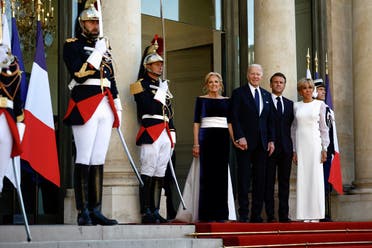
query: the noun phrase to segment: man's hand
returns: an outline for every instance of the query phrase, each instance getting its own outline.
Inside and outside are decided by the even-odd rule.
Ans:
[[[235,147],[237,147],[239,149],[243,150],[247,150],[248,148],[248,146],[247,141],[245,137],[243,137],[239,139],[234,142]]]
[[[271,156],[275,149],[275,147],[274,142],[270,141],[272,142],[268,142],[268,149],[266,150],[270,153],[267,155]]]
[[[293,163],[297,165],[297,161],[298,163],[297,158],[297,153],[295,152],[293,152],[293,158],[292,159]]]

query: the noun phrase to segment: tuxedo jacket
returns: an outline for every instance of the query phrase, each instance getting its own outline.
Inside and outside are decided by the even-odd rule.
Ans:
[[[273,104],[271,96],[272,94],[260,87],[260,90],[263,102],[263,108],[260,115],[256,107],[255,102],[248,84],[247,82],[246,84],[234,90],[231,97],[231,105],[232,123],[234,134],[234,139],[237,140],[243,137],[245,137],[247,141],[249,150],[253,150],[259,146],[262,146],[266,151],[268,142],[275,141],[275,134],[273,114]]]
[[[272,106],[274,114],[274,121],[276,138],[275,141],[275,150],[280,151],[282,151],[286,153],[292,153],[293,149],[292,150],[293,147],[291,137],[291,126],[294,118],[293,107],[293,101],[290,100],[282,96],[283,105],[284,107],[284,111],[282,115],[278,112],[274,104],[274,102]]]

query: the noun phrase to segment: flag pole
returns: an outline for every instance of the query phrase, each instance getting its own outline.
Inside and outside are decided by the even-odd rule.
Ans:
[[[18,173],[16,168],[15,159],[15,158],[12,159],[14,178],[15,176],[16,187],[17,193],[19,200],[22,213],[24,220],[25,228],[27,236],[27,240],[29,243],[32,239],[30,231],[26,213],[24,205],[24,203],[21,190],[20,188],[20,184],[18,180]]]

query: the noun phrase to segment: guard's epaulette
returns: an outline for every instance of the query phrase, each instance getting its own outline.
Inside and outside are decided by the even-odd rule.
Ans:
[[[74,42],[79,39],[75,37],[72,38],[67,38],[66,41],[67,43]]]
[[[130,93],[133,95],[140,93],[144,91],[144,89],[141,82],[143,80],[142,78],[140,79],[134,83],[133,82],[130,86]]]

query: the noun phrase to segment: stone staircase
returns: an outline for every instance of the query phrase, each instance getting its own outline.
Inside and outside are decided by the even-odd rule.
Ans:
[[[207,239],[197,239],[188,235],[195,232],[195,225],[127,225],[105,226],[87,226],[65,225],[31,225],[30,229],[32,240],[28,243],[24,225],[5,225],[0,227],[0,248],[91,248],[171,248],[222,248],[222,239],[213,238]]]

